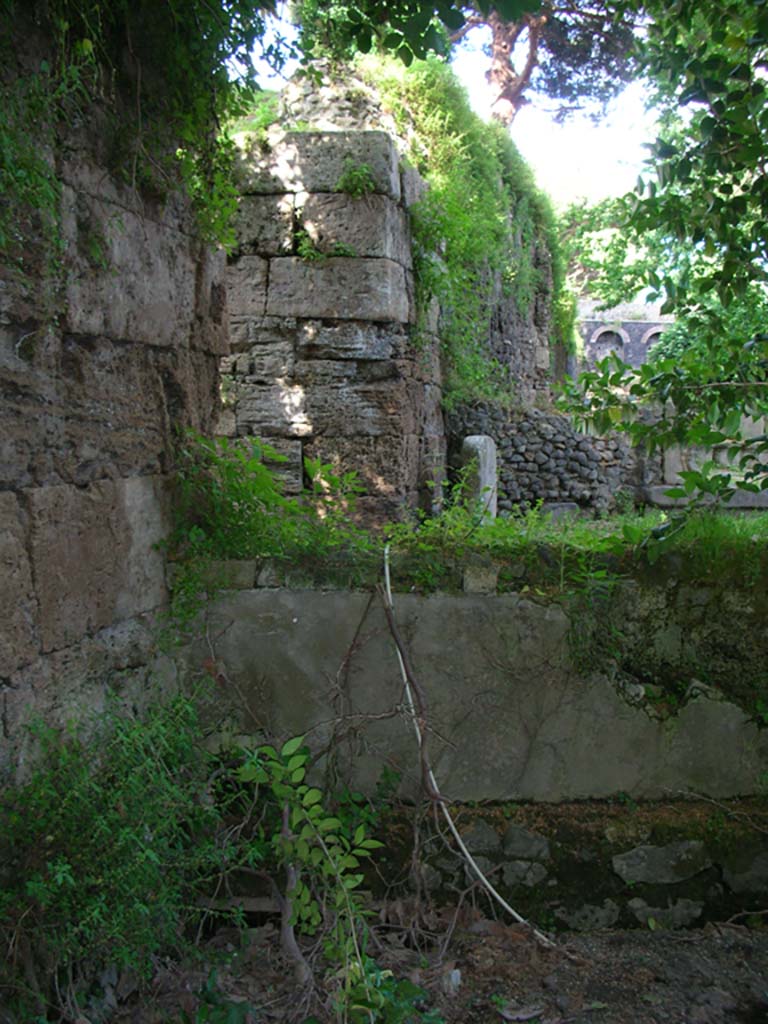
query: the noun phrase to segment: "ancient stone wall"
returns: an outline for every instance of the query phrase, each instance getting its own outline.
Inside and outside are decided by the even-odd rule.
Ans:
[[[445,449],[437,343],[415,347],[411,336],[415,313],[408,208],[421,192],[420,179],[401,164],[392,139],[383,132],[289,133],[267,152],[255,144],[245,151],[239,169],[241,200],[237,230],[238,246],[228,270],[231,353],[222,363],[227,404],[218,431],[231,436],[259,436],[280,450],[288,459],[281,470],[288,492],[301,488],[303,460],[307,457],[333,463],[336,469],[356,471],[366,490],[358,505],[367,521],[396,517],[405,508],[432,502],[428,482],[443,478]],[[349,168],[361,169],[371,188],[357,198],[339,189]]]
[[[555,377],[562,377],[562,367],[555,365],[565,352],[561,348],[552,349],[550,343],[553,327],[552,293],[553,289],[551,254],[540,237],[524,241],[519,232],[517,241],[523,260],[531,262],[535,282],[527,302],[523,306],[510,291],[509,284],[498,273],[484,282],[491,314],[488,335],[484,340],[488,354],[508,369],[516,397],[521,401],[532,402],[539,393],[549,393],[553,369]],[[285,127],[300,125],[324,132],[383,130],[393,139],[400,152],[408,152],[412,140],[407,129],[398,126],[377,92],[365,79],[349,68],[342,80],[333,67],[325,65],[322,87],[306,77],[297,77],[286,86],[280,96],[280,123]],[[439,334],[438,320],[434,325]]]
[[[458,408],[448,416],[448,429],[452,440],[471,434],[486,434],[494,439],[498,448],[499,476],[498,507],[500,512],[509,511],[516,506],[528,507],[540,502],[550,504],[572,503],[583,509],[598,511],[613,511],[623,501],[645,501],[650,485],[661,478],[661,456],[646,456],[619,436],[595,437],[578,433],[568,418],[562,415],[533,408],[507,410],[488,403]],[[453,464],[458,464],[460,452],[457,444],[452,441],[451,458]]]
[[[210,429],[217,396],[218,359],[226,350],[225,293],[222,260],[199,242],[187,207],[174,195],[163,204],[147,201],[109,175],[96,110],[88,130],[50,150],[61,185],[62,257],[53,265],[49,245],[29,231],[22,264],[0,267],[0,768],[24,758],[24,723],[37,714],[54,723],[101,705],[107,686],[131,686],[137,700],[148,683],[154,651],[153,614],[166,600],[163,559],[155,545],[168,531],[166,487],[175,425]]]

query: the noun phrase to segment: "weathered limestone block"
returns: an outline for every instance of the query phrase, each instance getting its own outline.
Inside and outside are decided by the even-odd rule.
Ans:
[[[336,245],[350,246],[358,258],[383,258],[392,260],[410,269],[412,265],[410,239],[405,211],[387,196],[373,195],[356,198],[343,194],[316,194],[305,197],[300,212],[302,225],[317,249],[323,253],[332,254]]]
[[[226,280],[227,258],[223,249],[215,249],[203,243],[195,243],[192,247],[192,258],[195,275],[195,296],[194,317],[190,326],[189,347],[224,356],[229,351],[228,334],[228,293]]]
[[[21,665],[31,660],[37,651],[35,633],[36,606],[31,573],[26,550],[18,500],[12,492],[2,492],[0,496],[0,676],[8,676]]]
[[[26,768],[34,761],[35,739],[22,727],[41,715],[50,726],[59,727],[70,721],[81,723],[105,710],[108,688],[133,708],[140,709],[170,690],[176,678],[175,666],[171,658],[157,654],[156,635],[151,621],[145,616],[108,627],[73,645],[38,658],[21,668],[10,677],[10,685],[0,690],[0,712],[7,742],[0,743],[0,770],[16,766],[22,779]]]
[[[203,351],[124,344],[90,336],[49,334],[25,358],[8,365],[0,375],[0,485],[22,488],[66,482],[82,486],[100,478],[163,472],[167,468],[171,444],[171,421],[205,430],[214,405],[217,376],[217,356]]]
[[[328,318],[350,320],[386,321],[405,323],[411,319],[405,272],[400,265],[390,260],[380,259],[360,260],[347,257],[335,257],[322,262],[307,262],[297,258],[282,257],[271,260],[266,311],[269,315],[308,318]]]
[[[158,482],[153,478],[135,478],[127,480],[102,480],[82,489],[66,486],[37,488],[27,492],[31,524],[31,561],[40,607],[40,627],[43,653],[64,647],[117,621],[157,608],[165,597],[162,554],[152,548],[168,531],[163,519]]]
[[[116,482],[119,515],[127,523],[130,546],[124,563],[121,583],[115,606],[115,620],[120,621],[155,609],[163,603],[167,596],[165,587],[164,556],[156,547],[168,533],[169,521],[166,513],[167,503],[162,481],[156,477],[133,477]]]
[[[240,253],[254,253],[264,256],[291,254],[293,242],[294,195],[256,196],[252,195],[242,196],[239,201],[235,225],[237,248]]]
[[[496,517],[497,507],[497,460],[496,445],[493,439],[486,435],[471,435],[464,439],[461,451],[461,461],[464,466],[473,465],[467,480],[469,488],[468,496],[474,501],[481,502],[484,510],[484,519],[491,520]]]
[[[267,296],[268,261],[260,256],[244,255],[231,262],[227,269],[227,283],[229,308],[232,317],[262,317],[265,312]]]
[[[210,254],[204,246],[172,228],[64,186],[62,196],[62,231],[66,246],[65,330],[72,333],[138,342],[155,346],[197,346],[222,353],[226,351],[225,313],[227,300],[221,279],[221,256]]]
[[[272,385],[251,385],[245,394],[240,397],[236,407],[237,433],[241,435],[252,435],[268,438],[279,436],[293,438],[306,437],[312,433],[313,425],[307,414],[305,389],[301,386],[285,382],[278,382]]]
[[[428,185],[416,169],[407,163],[401,163],[401,192],[403,204],[408,209],[423,199],[428,190]]]
[[[374,323],[352,321],[327,324],[318,319],[302,322],[297,333],[297,352],[301,358],[341,360],[345,359],[386,360],[396,358],[403,353],[408,343],[407,336],[401,328],[389,325],[385,327]]]
[[[385,381],[379,384],[365,384],[333,385],[307,390],[305,398],[306,413],[314,433],[341,436],[413,435],[418,432],[419,410],[409,399],[408,382],[401,379],[397,381]]]
[[[393,141],[385,132],[317,132],[289,133],[266,154],[255,139],[244,136],[235,169],[236,180],[242,194],[269,194],[293,192],[334,193],[347,166],[366,166],[369,170],[377,193],[387,195],[396,200],[400,198],[399,158]]]
[[[295,366],[294,347],[290,341],[282,341],[267,345],[256,344],[247,352],[242,352],[238,354],[230,369],[222,362],[222,373],[234,372],[239,386],[253,382],[270,383],[279,378],[288,378],[293,374]]]
[[[298,360],[295,365],[294,381],[308,389],[337,385],[346,387],[348,383],[368,382],[367,366],[350,360],[342,361],[327,359],[311,360]],[[397,376],[397,371],[393,363],[378,360],[373,366],[383,375],[375,379],[388,379]]]
[[[238,316],[232,315],[230,319],[230,352],[235,353],[249,350],[256,345],[277,345],[287,342],[294,346],[299,328],[295,318]]]

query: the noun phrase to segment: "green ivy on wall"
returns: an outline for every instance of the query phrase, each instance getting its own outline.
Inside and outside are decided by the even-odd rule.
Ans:
[[[566,294],[564,261],[560,253],[555,216],[548,198],[537,188],[531,171],[501,125],[484,123],[471,109],[467,95],[448,64],[436,57],[414,63],[407,70],[393,60],[379,57],[361,61],[362,74],[379,90],[401,133],[410,140],[410,158],[431,186],[428,195],[413,208],[414,257],[421,331],[426,331],[430,301],[437,297],[442,309],[441,337],[447,358],[446,405],[479,398],[510,401],[513,387],[505,368],[488,355],[488,342],[496,282],[500,281],[523,319],[528,316],[538,292],[545,284],[536,254],[548,253],[552,268],[553,344],[570,345],[575,315],[574,303]]]
[[[252,50],[263,40],[265,9],[251,0],[177,0],[172,5],[149,0],[0,0],[0,21],[14,31],[1,33],[0,53],[4,68],[0,83],[0,255],[23,260],[25,241],[36,238],[49,242],[57,238],[60,187],[55,168],[57,150],[83,128],[92,129],[105,154],[109,171],[147,198],[162,199],[182,185],[192,199],[203,238],[230,243],[236,197],[230,174],[232,141],[215,129],[238,113],[253,90]],[[233,59],[243,73],[237,80],[230,77]],[[269,55],[278,62],[282,54],[273,50]]]

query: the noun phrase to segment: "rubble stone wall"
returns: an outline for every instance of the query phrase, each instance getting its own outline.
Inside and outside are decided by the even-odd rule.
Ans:
[[[256,142],[244,151],[239,170],[240,203],[237,248],[228,270],[231,354],[222,361],[227,403],[218,432],[235,437],[260,436],[288,457],[281,470],[288,493],[301,489],[303,460],[308,457],[331,463],[339,470],[356,470],[366,491],[358,506],[368,521],[399,516],[403,509],[432,502],[431,481],[443,479],[446,446],[441,408],[441,377],[436,339],[415,346],[412,337],[415,310],[408,209],[422,191],[420,179],[400,162],[393,140],[384,132],[290,132],[273,148],[264,151]],[[359,197],[338,190],[348,169],[363,169],[371,189]]]
[[[568,418],[562,415],[533,408],[508,410],[489,404],[464,406],[450,414],[448,428],[452,440],[471,434],[485,434],[493,438],[498,448],[499,473],[498,510],[502,513],[516,506],[528,507],[540,502],[547,504],[572,503],[582,508],[597,511],[611,511],[621,504],[623,494],[627,501],[645,501],[652,484],[661,478],[661,456],[646,456],[619,435],[596,437],[578,433]],[[451,442],[451,461],[458,463],[460,454],[458,444]]]
[[[163,204],[150,202],[113,180],[100,147],[97,111],[89,132],[50,152],[61,184],[62,255],[54,267],[44,241],[31,234],[22,265],[0,266],[0,770],[23,764],[29,738],[22,725],[36,715],[53,724],[101,706],[107,687],[121,688],[139,702],[154,674],[153,615],[166,599],[163,558],[154,545],[167,533],[167,484],[175,426],[210,429],[218,395],[218,362],[227,345],[223,259],[198,242],[188,208],[174,195]]]

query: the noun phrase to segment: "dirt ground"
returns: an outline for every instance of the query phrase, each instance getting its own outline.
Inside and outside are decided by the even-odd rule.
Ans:
[[[748,928],[736,923],[683,932],[611,931],[560,935],[552,949],[540,945],[526,928],[487,919],[476,910],[443,909],[428,921],[406,926],[385,921],[376,928],[376,947],[370,950],[379,963],[428,992],[424,1006],[438,1010],[447,1024],[498,1024],[527,1021],[549,1024],[715,1024],[721,1022],[768,1023],[768,927]],[[330,1020],[329,1009],[317,992],[296,986],[293,968],[280,954],[276,923],[270,922],[250,930],[245,946],[234,930],[223,930],[210,941],[208,962],[192,972],[166,967],[159,969],[150,997],[118,1014],[120,1024],[156,1024],[186,1020],[229,1020],[204,1014],[200,995],[214,959],[224,954],[215,974],[219,994],[231,1003],[246,1002],[251,1009],[237,1018],[244,1024],[298,1023],[310,1016],[320,1021]],[[419,1024],[420,1016],[413,1015],[411,1024]],[[397,1017],[397,1024],[409,1024],[405,1018]]]

